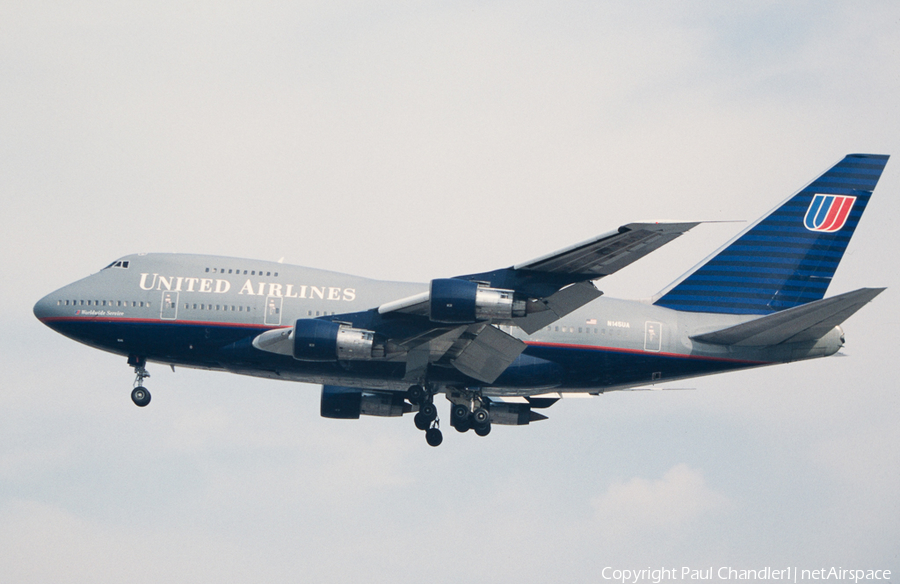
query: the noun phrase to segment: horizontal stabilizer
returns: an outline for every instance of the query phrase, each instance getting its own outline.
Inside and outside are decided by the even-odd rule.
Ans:
[[[720,345],[755,346],[770,346],[788,342],[812,341],[822,337],[882,292],[886,288],[864,288],[855,291],[801,305],[718,331],[692,336],[691,340]]]

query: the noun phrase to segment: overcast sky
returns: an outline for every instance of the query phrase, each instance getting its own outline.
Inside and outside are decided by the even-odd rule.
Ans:
[[[900,432],[896,378],[900,237],[900,6],[895,2],[435,2],[0,2],[0,319],[0,575],[8,582],[596,582],[603,568],[696,566],[900,569]],[[152,251],[208,253],[275,260],[380,278],[419,281],[510,266],[640,219],[754,220],[850,152],[893,154],[828,295],[870,285],[890,288],[845,324],[847,356],[691,380],[692,391],[614,393],[592,399],[563,401],[546,412],[551,419],[525,427],[497,427],[487,438],[447,431],[441,448],[429,448],[410,419],[325,420],[319,417],[319,387],[150,365],[153,404],[141,410],[128,397],[134,375],[123,359],[74,343],[38,323],[31,311],[38,298],[131,252]],[[736,222],[703,226],[597,285],[609,296],[646,299],[742,229]]]

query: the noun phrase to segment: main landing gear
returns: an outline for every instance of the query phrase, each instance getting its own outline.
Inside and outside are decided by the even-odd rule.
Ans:
[[[452,399],[451,417],[450,424],[459,432],[463,433],[473,429],[478,436],[487,436],[491,430],[491,416],[488,401],[476,392],[454,392]]]
[[[425,431],[426,442],[433,447],[439,446],[442,442],[443,436],[439,426],[439,421],[437,409],[433,402],[434,394],[430,389],[422,385],[413,385],[407,391],[407,399],[414,405],[418,405],[419,409],[414,418],[415,425],[419,429]]]
[[[487,436],[491,431],[491,421],[490,400],[482,396],[480,390],[454,389],[446,395],[451,402],[451,411],[450,424],[458,431],[463,433],[473,429],[478,436]],[[409,402],[420,408],[413,419],[417,428],[424,431],[426,436],[426,442],[431,446],[439,446],[443,439],[436,407],[434,403],[434,392],[427,385],[412,385],[407,391],[406,397]]]
[[[146,359],[143,357],[129,356],[128,360],[128,364],[133,367],[136,376],[131,394],[132,401],[139,407],[144,407],[150,403],[151,399],[150,393],[143,385],[143,380],[151,376],[146,369]]]

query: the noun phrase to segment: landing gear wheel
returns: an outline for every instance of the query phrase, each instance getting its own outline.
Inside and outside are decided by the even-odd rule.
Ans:
[[[439,446],[442,442],[443,438],[441,430],[437,428],[431,428],[426,431],[426,441],[430,446],[435,447]]]
[[[490,422],[490,412],[486,408],[480,407],[473,412],[472,417],[473,426],[477,427],[479,426],[488,425]]]
[[[429,418],[421,413],[423,412],[418,412],[414,417],[414,422],[417,429],[422,430],[428,430],[434,418]]]
[[[430,421],[435,419],[437,416],[437,410],[436,406],[432,403],[423,403],[420,407],[419,414],[426,418]]]
[[[414,405],[418,405],[426,401],[427,391],[423,386],[419,385],[413,385],[408,388],[407,393],[407,399]]]
[[[488,424],[475,426],[474,428],[475,432],[478,436],[487,436],[491,431],[491,425],[489,422]]]
[[[469,415],[469,408],[464,405],[458,405],[453,405],[452,412],[452,416],[457,422],[463,420],[467,419]]]
[[[467,431],[471,428],[470,416],[470,412],[467,406],[460,404],[455,404],[451,410],[451,424],[458,432],[463,433]]]
[[[464,433],[471,429],[471,424],[468,418],[464,418],[460,419],[457,419],[453,425],[458,432]]]
[[[149,392],[144,387],[140,386],[134,388],[131,394],[131,397],[135,405],[139,407],[144,407],[149,404],[151,400],[151,396]]]

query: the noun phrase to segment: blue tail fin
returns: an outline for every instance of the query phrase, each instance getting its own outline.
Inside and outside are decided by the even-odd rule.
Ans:
[[[767,314],[822,299],[889,158],[885,155],[851,154],[773,211],[746,230],[686,277],[664,292],[654,304],[683,311],[740,314]]]

